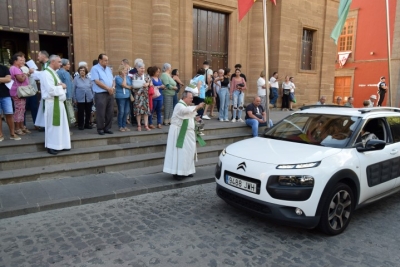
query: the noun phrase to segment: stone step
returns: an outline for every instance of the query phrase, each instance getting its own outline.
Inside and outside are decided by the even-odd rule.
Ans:
[[[70,151],[62,152],[55,156],[49,154],[44,152],[35,152],[19,154],[13,154],[0,156],[0,179],[4,175],[1,171],[11,171],[19,169],[29,168],[41,166],[50,166],[56,164],[60,164],[77,163],[87,161],[95,161],[97,160],[131,156],[152,153],[165,152],[166,144],[166,139],[162,140],[158,140],[141,142],[137,141],[131,143],[111,144],[102,146],[88,147],[81,146]],[[252,136],[239,133],[229,133],[229,134],[206,136],[208,135],[203,136],[208,146],[225,145],[242,140]]]
[[[0,219],[5,218],[23,215],[31,213],[62,208],[109,200],[134,196],[154,192],[185,187],[212,182],[215,180],[214,175],[215,164],[219,159],[216,157],[199,160],[196,164],[196,174],[191,178],[187,178],[181,181],[175,180],[170,174],[162,173],[163,165],[158,165],[151,167],[141,168],[134,170],[92,175],[85,175],[78,177],[70,177],[58,179],[33,181],[19,184],[10,184],[0,186]]]
[[[127,156],[109,158],[93,160],[85,160],[78,162],[47,165],[38,166],[34,167],[17,169],[0,172],[0,184],[20,183],[23,182],[39,180],[53,179],[65,177],[72,177],[93,174],[97,174],[128,170],[130,170],[140,168],[157,166],[164,163],[165,152],[160,152],[156,153],[150,153]],[[226,146],[225,144],[202,147],[197,149],[198,159],[216,158]]]
[[[137,143],[161,140],[167,140],[168,130],[169,127],[164,126],[163,129],[155,129],[149,132],[144,131],[142,132],[133,131],[129,132],[121,132],[115,131],[114,135],[107,135],[101,136],[97,134],[95,129],[91,130],[80,131],[72,128],[74,134],[71,138],[71,145],[73,149],[80,148],[86,148],[113,145],[118,145],[124,143]],[[23,136],[21,141],[6,140],[1,143],[0,156],[5,156],[7,155],[29,153],[45,151],[44,142],[44,133],[34,132],[32,134]],[[242,123],[221,123],[212,121],[214,122],[205,125],[204,133],[208,136],[221,135],[229,133],[241,133],[246,135],[251,133],[251,130]]]

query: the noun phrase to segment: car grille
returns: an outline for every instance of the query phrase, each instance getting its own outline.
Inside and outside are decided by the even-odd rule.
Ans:
[[[217,192],[218,195],[223,199],[233,205],[242,207],[243,208],[261,214],[267,214],[271,213],[271,212],[270,208],[264,205],[240,196],[231,193],[220,188],[219,188]]]

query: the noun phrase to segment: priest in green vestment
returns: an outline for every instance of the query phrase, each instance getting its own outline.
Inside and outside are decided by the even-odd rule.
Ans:
[[[169,129],[167,145],[163,171],[171,174],[177,179],[181,179],[187,177],[192,177],[195,172],[196,144],[196,140],[198,140],[200,145],[204,145],[205,144],[201,137],[196,135],[195,128],[195,123],[197,112],[197,110],[202,109],[206,103],[201,103],[192,107],[193,93],[185,91],[182,95],[182,98],[175,107],[173,113],[171,120],[171,125]]]

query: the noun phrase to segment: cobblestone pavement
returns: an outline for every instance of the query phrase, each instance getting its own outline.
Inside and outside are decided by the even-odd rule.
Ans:
[[[217,197],[215,191],[215,183],[149,194],[131,198],[38,213],[7,219],[0,220],[0,267],[11,267],[35,266],[39,267],[56,266],[75,266],[79,267],[94,266],[129,266],[133,267],[146,266],[330,266],[399,266],[400,259],[399,250],[400,194],[396,195],[357,211],[348,229],[341,236],[329,237],[316,230],[307,230],[281,226],[275,223],[256,218],[229,206]]]

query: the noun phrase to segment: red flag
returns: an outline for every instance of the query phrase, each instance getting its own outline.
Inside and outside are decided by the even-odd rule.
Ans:
[[[248,12],[252,6],[256,1],[257,0],[238,0],[238,5],[239,19],[239,23]]]
[[[257,0],[238,0],[238,5],[239,19],[239,23],[243,18],[247,13],[248,13],[252,6]],[[276,4],[276,0],[271,0],[271,1],[275,6]]]

